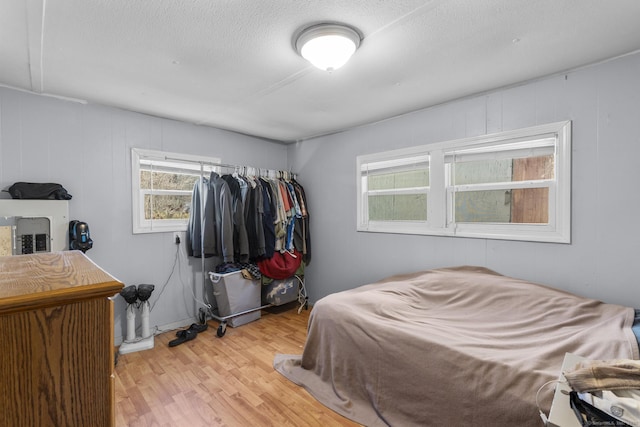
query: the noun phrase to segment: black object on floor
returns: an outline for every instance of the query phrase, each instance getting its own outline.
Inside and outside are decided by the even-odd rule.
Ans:
[[[198,333],[194,330],[187,329],[187,330],[177,332],[179,333],[178,338],[175,339],[169,342],[169,347],[173,347],[196,338]]]
[[[208,323],[200,324],[193,323],[189,328],[188,330],[194,330],[199,333],[207,330],[208,328]]]
[[[169,342],[169,346],[172,347],[176,346],[192,339],[196,338],[197,334],[204,331],[208,329],[208,323],[200,324],[193,323],[188,329],[182,330],[177,331],[176,334],[177,338]]]

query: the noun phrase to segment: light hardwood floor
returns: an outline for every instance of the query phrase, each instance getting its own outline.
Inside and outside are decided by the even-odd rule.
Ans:
[[[216,337],[217,321],[210,321],[208,330],[198,334],[197,338],[174,347],[168,347],[168,342],[175,338],[175,330],[156,336],[154,349],[119,356],[115,371],[116,427],[168,426],[173,427],[228,426],[359,426],[319,403],[302,388],[294,384],[273,369],[272,364],[275,353],[301,354],[306,336],[306,328],[309,312],[303,310],[300,315],[293,309],[278,314],[263,312],[260,320],[235,328],[228,327],[223,338]]]

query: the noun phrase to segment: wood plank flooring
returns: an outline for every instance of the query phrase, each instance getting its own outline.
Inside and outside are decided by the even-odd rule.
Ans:
[[[156,336],[154,349],[119,356],[115,371],[116,426],[146,427],[255,426],[359,426],[319,403],[302,388],[294,384],[273,369],[272,364],[275,353],[302,354],[309,312],[305,310],[300,314],[294,309],[278,313],[263,312],[260,320],[235,328],[228,327],[223,338],[216,337],[217,321],[210,321],[208,330],[200,333],[197,338],[174,347],[168,347],[168,342],[175,338],[175,331],[167,332]]]

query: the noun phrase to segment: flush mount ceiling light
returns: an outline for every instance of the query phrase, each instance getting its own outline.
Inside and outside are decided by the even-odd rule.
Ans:
[[[298,53],[316,67],[330,72],[339,68],[345,64],[360,45],[361,38],[359,33],[354,29],[343,24],[329,23],[323,23],[308,27],[301,32],[299,34],[295,40],[295,47]]]

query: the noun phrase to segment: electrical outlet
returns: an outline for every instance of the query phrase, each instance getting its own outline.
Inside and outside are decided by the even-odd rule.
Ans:
[[[174,233],[174,241],[176,245],[179,245],[181,243],[180,234],[178,233]]]

